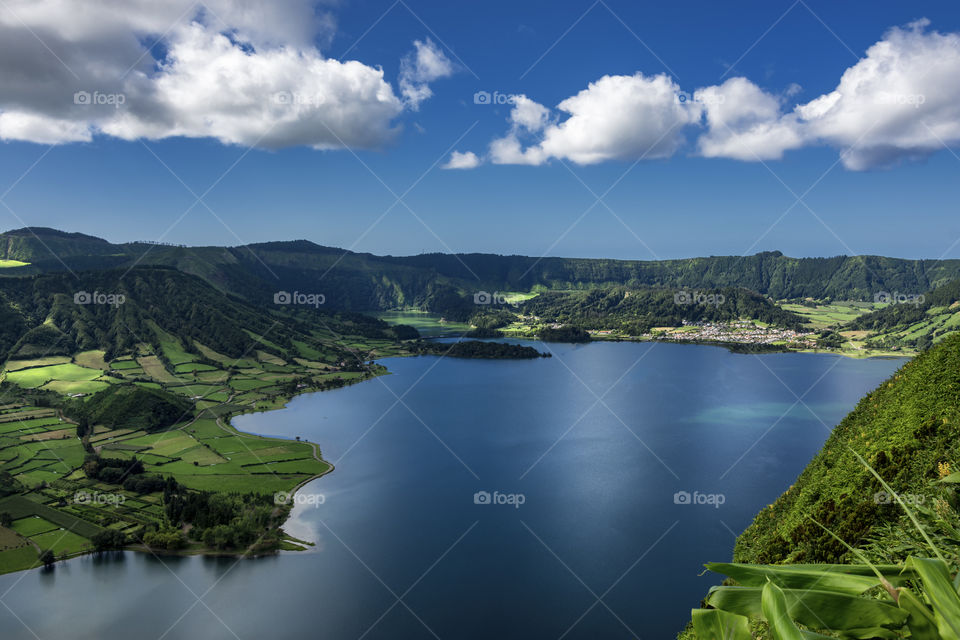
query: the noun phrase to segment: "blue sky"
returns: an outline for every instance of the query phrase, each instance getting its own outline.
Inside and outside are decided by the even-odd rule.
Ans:
[[[959,158],[957,109],[943,106],[958,88],[933,78],[921,85],[926,104],[861,131],[846,115],[815,125],[791,121],[793,109],[837,89],[842,77],[895,27],[906,28],[903,47],[921,46],[931,34],[960,33],[960,8],[944,3],[739,2],[735,11],[723,3],[541,2],[440,3],[351,1],[311,8],[323,18],[301,34],[282,21],[267,20],[261,34],[220,0],[217,21],[235,28],[231,38],[259,52],[282,46],[316,51],[319,59],[360,61],[366,78],[379,67],[396,97],[386,118],[365,102],[352,111],[358,118],[336,133],[348,143],[318,151],[314,120],[290,130],[290,136],[264,150],[255,126],[247,122],[203,129],[226,112],[191,103],[158,133],[146,105],[134,124],[97,119],[81,121],[83,132],[64,134],[58,123],[79,121],[76,112],[35,98],[41,91],[12,77],[46,73],[49,86],[59,72],[82,83],[68,88],[95,91],[84,70],[96,67],[97,47],[70,49],[64,26],[48,15],[11,3],[15,16],[0,17],[0,31],[28,24],[38,37],[21,33],[23,48],[0,47],[0,112],[43,115],[42,123],[0,120],[1,229],[32,225],[81,231],[116,241],[161,239],[183,244],[223,244],[303,238],[322,244],[396,256],[434,250],[647,259],[746,253],[776,249],[797,257],[859,253],[931,258],[960,257]],[[763,142],[721,139],[720,151],[704,152],[703,137],[712,131],[707,114],[678,128],[675,148],[635,162],[648,139],[638,132],[636,145],[616,145],[636,132],[606,131],[611,113],[591,111],[585,142],[562,130],[570,114],[556,106],[604,77],[633,78],[637,72],[688,93],[742,76],[759,98],[780,105],[775,114],[750,115],[766,133]],[[524,95],[547,123],[519,130],[510,105],[475,104],[475,93]],[[491,143],[516,130],[522,148],[539,153],[526,165],[491,152]],[[877,138],[867,160],[841,162],[840,150]],[[475,169],[444,169],[452,151],[477,153]],[[164,43],[140,62],[146,79],[166,62]],[[410,82],[432,94],[411,104],[401,88],[405,58]],[[81,33],[94,44],[109,44],[125,26]],[[582,146],[611,135],[598,160],[583,161]],[[441,57],[441,67],[420,66],[415,40]],[[209,21],[204,36],[221,30],[208,15],[188,13],[183,23]],[[363,134],[385,123],[395,131],[367,144]],[[275,5],[295,17],[302,1]],[[135,34],[140,42],[153,42],[162,30]],[[779,127],[802,142],[780,143]],[[916,139],[935,129],[937,142]],[[128,93],[123,109],[134,106],[137,95]],[[278,76],[289,68],[264,67]],[[904,27],[924,17],[929,25]],[[924,121],[907,133],[911,119]]]

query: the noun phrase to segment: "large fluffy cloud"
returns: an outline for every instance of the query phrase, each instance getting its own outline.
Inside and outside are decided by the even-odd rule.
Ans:
[[[786,150],[798,148],[804,144],[793,119],[781,117],[781,99],[765,92],[745,78],[734,77],[718,86],[713,86],[702,89],[695,94],[697,102],[703,106],[708,130],[698,140],[699,152],[706,157],[725,157],[748,161],[753,160],[779,159]]]
[[[568,115],[562,122],[552,119],[550,110],[524,96],[517,97],[510,115],[511,129],[507,135],[491,143],[490,156],[493,163],[510,164],[539,164],[553,158],[568,160],[580,164],[592,164],[610,160],[628,160],[642,157],[660,158],[672,155],[681,143],[683,127],[700,119],[700,105],[682,103],[677,99],[679,87],[664,74],[648,77],[638,73],[631,76],[604,76],[577,94],[561,102],[556,109]],[[528,136],[536,140],[524,148],[523,143]]]
[[[777,159],[790,150],[813,145],[827,145],[837,148],[847,169],[862,170],[888,166],[904,159],[924,157],[960,139],[960,33],[943,34],[928,30],[928,22],[923,20],[890,30],[866,52],[866,56],[844,72],[834,90],[808,102],[788,107],[786,102],[796,91],[795,85],[779,95],[764,90],[745,78],[736,78],[686,94],[666,76],[605,76],[558,105],[559,115],[541,106],[531,125],[524,113],[530,107],[518,102],[510,115],[510,131],[490,144],[488,159],[494,163],[539,165],[553,158],[567,159],[579,164],[671,156],[682,146],[686,130],[700,133],[695,145],[699,155],[750,161]]]
[[[379,69],[357,62],[326,58],[316,46],[330,37],[334,29],[331,16],[317,11],[310,0],[280,0],[272,4],[251,0],[208,0],[203,4],[182,0],[88,0],[80,4],[67,0],[5,0],[0,11],[0,139],[49,143],[83,141],[98,133],[124,138],[213,137],[223,142],[272,148],[303,144],[318,148],[375,147],[387,142],[395,133],[394,119],[408,106],[415,107],[431,93],[427,83],[453,72],[449,61],[431,42],[417,42],[401,79],[401,99]],[[417,90],[415,98],[405,94],[408,86]]]
[[[926,31],[927,21],[918,21],[904,28],[894,28],[880,41],[869,48],[865,57],[844,73],[836,90],[795,109],[805,136],[812,141],[821,140],[845,149],[843,160],[848,169],[863,169],[891,164],[901,159],[926,156],[948,144],[960,141],[960,35]]]

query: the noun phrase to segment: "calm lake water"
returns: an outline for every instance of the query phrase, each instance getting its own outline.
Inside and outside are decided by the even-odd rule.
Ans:
[[[314,551],[252,560],[154,557],[126,552],[110,558],[82,557],[43,571],[0,576],[0,637],[5,638],[250,638],[647,638],[672,639],[716,577],[698,576],[705,561],[730,559],[735,536],[791,483],[837,423],[863,395],[902,365],[903,360],[858,360],[811,354],[736,355],[716,346],[596,343],[587,345],[548,345],[557,357],[530,361],[481,361],[431,357],[386,360],[392,374],[348,388],[295,398],[286,410],[236,418],[240,430],[317,441],[337,471],[304,487],[300,496],[323,496],[323,504],[299,504],[287,529],[318,542]],[[493,498],[520,504],[482,504],[485,491]],[[681,491],[713,504],[690,504]]]

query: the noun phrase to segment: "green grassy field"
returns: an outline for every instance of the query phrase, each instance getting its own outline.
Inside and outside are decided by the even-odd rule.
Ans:
[[[441,317],[430,312],[412,311],[393,311],[374,314],[377,318],[392,324],[403,324],[415,327],[422,334],[426,336],[432,336],[454,334],[459,334],[470,330],[470,324],[455,322],[441,322]]]
[[[883,307],[883,304],[866,302],[850,301],[841,301],[827,304],[818,304],[814,307],[809,307],[801,304],[783,303],[777,305],[785,310],[793,312],[803,317],[810,328],[818,330],[840,326],[848,323],[860,316]]]
[[[6,372],[5,379],[24,388],[36,388],[53,381],[63,381],[70,382],[91,381],[101,377],[103,373],[101,370],[88,368],[72,363],[66,363],[35,367]]]
[[[33,367],[38,367],[58,364],[62,364],[71,362],[71,358],[66,356],[51,356],[42,358],[29,360],[11,360],[6,363],[5,368],[8,372]]]
[[[155,322],[150,321],[148,324],[156,335],[160,343],[161,349],[164,355],[171,364],[178,365],[192,362],[197,359],[197,356],[186,351],[183,346],[177,338],[161,329]]]
[[[24,543],[24,545],[18,548],[0,552],[0,574],[30,569],[38,565],[38,554],[34,547],[28,543]]]
[[[60,529],[59,526],[38,516],[32,516],[19,519],[13,522],[11,528],[22,536],[27,537]]]
[[[104,359],[105,353],[103,350],[93,350],[79,353],[74,356],[74,362],[81,366],[93,369],[102,370],[107,370],[108,366]]]
[[[148,376],[159,383],[176,383],[181,381],[178,378],[168,371],[160,359],[154,355],[139,357],[137,361],[144,372]]]

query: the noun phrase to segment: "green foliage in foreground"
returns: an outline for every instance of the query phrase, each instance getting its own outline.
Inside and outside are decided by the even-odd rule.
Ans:
[[[708,570],[727,576],[722,586],[714,587],[681,636],[681,640],[773,638],[913,638],[919,640],[960,640],[960,473],[956,472],[960,442],[957,425],[960,408],[960,336],[952,336],[912,361],[868,396],[835,429],[826,444],[789,490],[761,513],[737,541],[733,563],[708,563]]]
[[[700,640],[753,640],[750,629],[758,620],[766,623],[769,635],[774,640],[792,640],[804,638],[913,638],[917,640],[955,640],[960,637],[960,598],[946,563],[940,559],[912,558],[903,566],[835,565],[707,565],[711,571],[737,576],[738,585],[713,587],[706,600],[708,609],[695,610],[692,616],[693,638]]]
[[[959,640],[960,633],[960,574],[933,540],[901,496],[861,459],[863,465],[895,499],[922,537],[935,558],[911,556],[899,565],[872,565],[864,552],[847,547],[863,564],[773,565],[756,565],[733,563],[712,563],[705,566],[711,571],[726,575],[736,583],[712,588],[705,601],[706,608],[693,611],[691,627],[680,638],[703,640],[754,640],[750,628],[762,624],[773,640],[800,640],[804,638],[912,638],[918,640]],[[960,473],[945,477],[944,482],[960,482]],[[815,523],[841,543],[846,544],[826,528]],[[951,542],[955,548],[959,542],[955,537]]]

